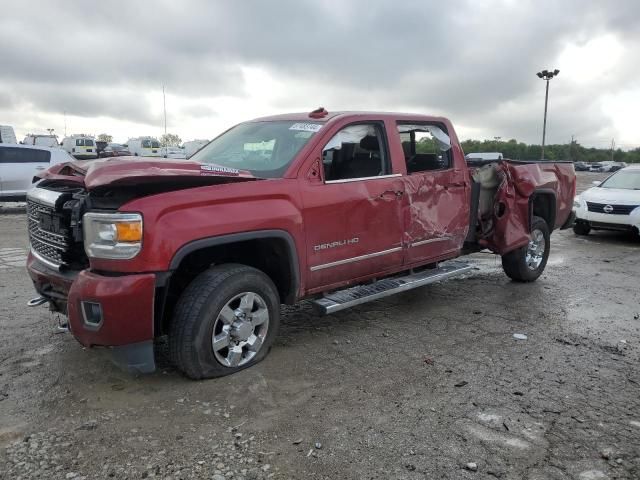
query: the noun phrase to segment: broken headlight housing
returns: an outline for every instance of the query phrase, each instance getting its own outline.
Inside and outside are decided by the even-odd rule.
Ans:
[[[91,258],[118,259],[131,259],[141,251],[143,226],[142,216],[137,213],[104,213],[90,212],[83,215],[83,226],[84,246],[87,256]]]

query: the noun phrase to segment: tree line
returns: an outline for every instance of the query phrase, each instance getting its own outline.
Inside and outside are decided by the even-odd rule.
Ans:
[[[626,151],[619,149],[604,148],[584,147],[575,140],[568,144],[559,144],[545,145],[545,159],[552,160],[570,160],[576,162],[594,162],[611,161],[631,163],[640,163],[640,148]],[[501,152],[505,158],[516,160],[540,160],[542,151],[541,145],[528,144],[512,139],[507,141],[493,140],[466,140],[461,142],[464,153],[487,152]]]
[[[160,142],[163,147],[173,146],[178,147],[182,144],[182,139],[178,135],[170,133],[166,133],[161,136]],[[102,141],[107,143],[111,143],[113,138],[110,134],[102,133],[97,136],[97,141]]]

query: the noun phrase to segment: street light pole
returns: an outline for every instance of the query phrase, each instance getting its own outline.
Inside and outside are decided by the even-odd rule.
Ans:
[[[164,132],[166,138],[167,130],[166,109],[166,102],[165,91],[165,87],[164,84],[162,88],[163,94],[163,100],[164,120]]]
[[[556,69],[552,71],[548,70],[544,70],[535,74],[541,79],[546,80],[545,100],[544,111],[543,130],[542,143],[541,160],[544,160],[544,156],[546,133],[546,125],[548,102],[549,86],[549,82],[551,79],[559,74],[559,70]]]

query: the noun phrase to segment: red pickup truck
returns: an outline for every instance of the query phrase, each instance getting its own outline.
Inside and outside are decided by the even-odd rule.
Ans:
[[[317,111],[276,116],[241,123],[225,132],[186,160],[139,159],[125,158],[61,164],[40,175],[28,195],[28,225],[31,249],[26,266],[39,296],[30,305],[49,304],[51,310],[68,315],[68,328],[82,345],[110,347],[117,362],[137,372],[154,371],[154,340],[166,336],[172,361],[189,377],[197,379],[225,375],[253,365],[266,356],[278,331],[281,305],[308,299],[324,314],[467,272],[471,267],[453,258],[486,249],[502,256],[505,273],[515,281],[530,282],[539,277],[548,259],[551,230],[570,226],[576,176],[571,162],[519,162],[506,160],[479,166],[468,166],[452,125],[447,118],[408,114]]]

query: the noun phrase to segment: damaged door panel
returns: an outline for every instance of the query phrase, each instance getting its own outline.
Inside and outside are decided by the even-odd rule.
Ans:
[[[457,154],[451,147],[451,141],[443,125],[408,123],[402,122],[397,125],[398,138],[401,144],[407,174],[404,178],[406,192],[403,213],[405,227],[404,242],[406,248],[405,261],[408,265],[430,260],[434,261],[448,255],[455,254],[461,249],[468,230],[469,214],[469,185],[467,169],[456,168],[461,159],[453,157]]]

